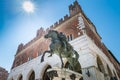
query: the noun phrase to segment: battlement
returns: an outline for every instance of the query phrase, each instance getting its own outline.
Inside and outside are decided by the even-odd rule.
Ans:
[[[24,45],[22,42],[21,45],[20,43],[17,50],[17,54],[18,53],[23,49]]]
[[[69,17],[67,13],[64,17],[64,18],[59,19],[59,21],[54,23],[54,24],[49,27],[51,28],[48,28],[45,32],[49,31],[47,30],[50,29],[48,30],[54,29],[61,24],[66,21],[71,17],[75,15],[80,12],[82,12],[82,10],[80,6],[76,0],[74,3],[69,6],[69,12],[70,16]]]
[[[71,17],[66,14],[67,15],[63,16],[65,17],[58,20],[60,21],[56,22],[48,28],[44,31],[47,32],[52,29],[54,29],[61,24],[66,21]]]
[[[40,37],[44,35],[42,34],[45,34],[44,28],[41,27],[41,28],[37,30],[37,32],[36,37]]]
[[[77,13],[81,11],[82,11],[81,7],[76,0],[74,3],[69,6],[69,10],[70,16],[73,16]]]

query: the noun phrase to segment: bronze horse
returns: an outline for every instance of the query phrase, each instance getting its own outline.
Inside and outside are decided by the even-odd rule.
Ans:
[[[66,36],[62,34],[61,34],[54,30],[51,30],[48,32],[49,33],[44,36],[46,38],[51,38],[51,44],[49,45],[50,49],[49,51],[45,51],[42,56],[41,61],[42,63],[44,60],[45,53],[50,53],[49,57],[53,55],[51,54],[57,54],[60,58],[62,64],[61,67],[63,68],[65,66],[63,62],[62,57],[66,58],[68,61],[69,65],[67,65],[67,68],[72,69],[70,70],[78,71],[76,72],[80,71],[78,67],[79,67],[79,60],[78,62],[79,55],[68,42],[65,38],[66,38]]]

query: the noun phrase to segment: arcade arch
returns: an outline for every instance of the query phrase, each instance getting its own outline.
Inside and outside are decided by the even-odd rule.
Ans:
[[[105,69],[103,63],[100,58],[101,57],[97,56],[97,65],[100,72],[105,73]]]
[[[32,71],[30,71],[28,78],[28,80],[35,80],[35,73],[32,69]]]
[[[22,74],[20,74],[17,80],[23,80],[23,78]]]
[[[48,69],[53,68],[49,65],[47,65],[43,71],[42,80],[50,80],[46,72],[47,72]]]

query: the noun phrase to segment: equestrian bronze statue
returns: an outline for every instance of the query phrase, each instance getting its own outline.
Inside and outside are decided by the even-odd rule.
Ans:
[[[50,53],[50,55],[48,57],[52,56],[52,54],[56,54],[60,57],[61,63],[62,63],[61,68],[68,68],[74,71],[79,72],[80,71],[79,67],[80,69],[79,60],[78,62],[79,55],[73,48],[69,42],[68,42],[66,37],[61,31],[60,33],[54,30],[51,30],[43,37],[47,38],[51,38],[51,44],[49,45],[50,49],[50,50],[44,52],[41,59],[41,62],[45,61],[44,60],[45,53]],[[62,58],[66,58],[69,64],[68,65],[64,65]]]

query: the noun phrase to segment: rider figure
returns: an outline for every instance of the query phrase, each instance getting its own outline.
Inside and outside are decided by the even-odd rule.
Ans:
[[[62,42],[66,52],[67,49],[67,39],[65,35],[66,34],[64,34],[61,32],[60,32],[58,37],[59,37],[61,42]]]

